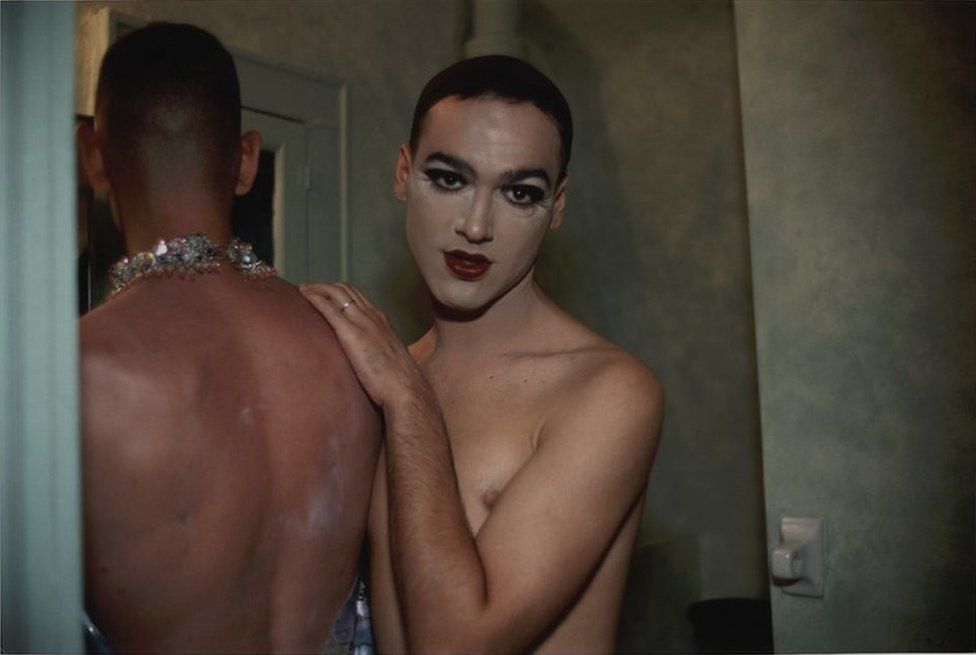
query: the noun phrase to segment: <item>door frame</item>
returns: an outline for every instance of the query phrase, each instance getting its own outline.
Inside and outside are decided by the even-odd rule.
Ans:
[[[78,380],[76,196],[72,90],[74,30],[74,6],[70,3],[4,3],[0,4],[2,31],[2,109],[2,155],[0,159],[0,334],[0,441],[2,476],[2,640],[3,652],[82,652],[82,550]]]

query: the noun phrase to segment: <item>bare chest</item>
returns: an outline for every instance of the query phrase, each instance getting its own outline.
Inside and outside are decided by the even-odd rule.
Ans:
[[[551,372],[523,366],[507,370],[483,371],[462,376],[436,376],[432,382],[443,412],[448,433],[462,501],[472,533],[476,534],[504,493],[509,483],[528,462],[536,450],[540,431],[553,407],[559,380]]]

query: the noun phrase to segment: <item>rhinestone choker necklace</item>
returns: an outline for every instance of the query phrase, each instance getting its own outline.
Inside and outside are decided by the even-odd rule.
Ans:
[[[254,254],[252,245],[236,238],[225,248],[218,246],[201,233],[164,240],[159,240],[151,250],[139,252],[129,257],[124,257],[111,267],[112,296],[119,293],[141,279],[165,276],[189,276],[219,271],[222,260],[228,260],[235,269],[249,279],[269,278],[277,275],[277,270],[263,262]]]

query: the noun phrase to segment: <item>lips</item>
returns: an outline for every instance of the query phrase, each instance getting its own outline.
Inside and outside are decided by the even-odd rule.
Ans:
[[[484,275],[488,270],[492,264],[491,260],[483,255],[470,253],[465,251],[456,249],[444,253],[445,262],[450,271],[456,276],[465,280],[474,280]]]

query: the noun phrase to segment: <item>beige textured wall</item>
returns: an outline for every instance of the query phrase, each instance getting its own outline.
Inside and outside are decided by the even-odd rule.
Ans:
[[[798,598],[772,590],[775,642],[779,652],[972,651],[974,647],[974,475],[976,471],[976,149],[974,145],[974,42],[976,7],[973,3],[739,2],[736,6],[754,282],[769,544],[773,545],[779,516],[818,516],[828,527],[826,595],[823,599]]]

